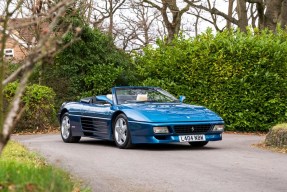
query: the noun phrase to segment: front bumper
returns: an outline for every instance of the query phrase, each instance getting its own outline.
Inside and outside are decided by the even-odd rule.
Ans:
[[[133,122],[129,122],[129,127],[132,139],[132,143],[134,144],[153,143],[167,143],[180,142],[179,136],[186,135],[205,135],[205,141],[217,141],[222,140],[222,132],[217,132],[211,131],[196,133],[198,132],[186,133],[182,134],[180,133],[176,133],[173,127],[177,125],[192,125],[190,124],[197,125],[205,125],[207,124],[211,126],[218,124],[222,124],[225,122],[221,121],[213,121],[209,122],[189,122],[171,123],[165,124],[167,123],[153,123]],[[165,126],[169,127],[170,133],[166,134],[155,134],[152,128],[156,126]]]

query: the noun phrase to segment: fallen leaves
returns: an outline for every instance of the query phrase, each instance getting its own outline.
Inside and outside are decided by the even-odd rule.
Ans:
[[[266,150],[269,150],[275,152],[286,154],[287,152],[287,147],[283,147],[279,148],[281,147],[267,146],[263,141],[262,143],[254,144],[253,146]]]

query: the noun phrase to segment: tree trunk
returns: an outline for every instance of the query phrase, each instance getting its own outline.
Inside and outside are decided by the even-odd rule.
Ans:
[[[260,2],[262,3],[257,3],[256,6],[258,14],[258,26],[260,30],[264,28],[264,18],[265,20],[264,13],[264,9],[265,9],[263,1]]]
[[[147,23],[147,19],[146,21],[143,14],[142,17],[144,22],[143,23],[144,37],[145,41],[144,42],[144,46],[148,45],[149,43],[150,38],[149,35],[149,27]]]
[[[196,17],[195,26],[195,36],[198,36],[198,26],[199,20],[199,16]]]
[[[6,145],[9,139],[5,139],[1,134],[0,137],[0,157],[2,153],[4,148]]]
[[[177,5],[177,0],[161,0],[162,4],[162,7],[154,3],[149,0],[143,0],[143,2],[147,3],[160,11],[163,18],[163,22],[168,32],[167,43],[170,43],[174,38],[174,36],[178,34],[180,30],[181,24],[181,18],[184,13],[188,11],[190,7],[189,2],[181,11]],[[168,9],[171,13],[172,17],[169,17],[169,16],[167,12]],[[169,21],[169,19],[172,19],[172,21]]]
[[[269,29],[273,31],[276,31],[276,26],[279,21],[279,19],[281,11],[281,4],[282,0],[270,0],[266,1],[266,10],[264,22],[264,27]]]
[[[238,22],[238,26],[242,32],[246,32],[246,28],[248,25],[247,9],[246,4],[246,0],[237,0],[237,6]]]
[[[283,0],[282,2],[281,13],[280,19],[281,27],[285,29],[287,24],[287,0]]]
[[[112,0],[109,0],[109,7],[110,5],[109,10],[110,8],[109,12],[110,16],[109,14],[109,28],[108,32],[111,37],[113,37],[113,15],[114,17],[113,13],[114,15],[113,10],[113,5]]]
[[[92,11],[94,5],[92,4],[94,4],[93,1],[94,0],[89,0],[91,1],[87,2],[88,4],[87,5],[88,13],[86,19],[87,23],[91,24],[89,23],[91,23],[92,13],[93,9]]]
[[[4,148],[5,144],[0,140],[0,157]]]
[[[173,40],[176,33],[175,33],[174,29],[170,28],[169,27],[168,32],[167,43],[173,42],[171,41]]]
[[[162,0],[163,6],[164,4],[162,14],[163,14],[164,22],[166,26],[168,33],[167,43],[170,43],[179,32],[180,30],[181,22],[181,18],[182,14],[178,7],[177,8],[176,0]],[[167,11],[167,8],[171,11],[172,15],[172,21],[171,23],[168,19]]]
[[[4,79],[5,69],[5,65],[6,61],[4,59],[4,51],[7,39],[6,30],[7,30],[9,17],[7,16],[6,16],[3,23],[2,24],[1,22],[3,31],[2,29],[1,39],[0,44],[1,42],[0,57],[0,143],[2,140],[3,136],[2,131],[3,133],[4,117],[4,92],[3,94],[4,87],[2,83]],[[6,12],[8,12],[8,6],[6,9]]]
[[[228,15],[231,19],[233,11],[233,6],[234,0],[229,0],[228,3]],[[230,20],[226,20],[227,23],[226,26],[228,30],[231,29],[231,21]]]

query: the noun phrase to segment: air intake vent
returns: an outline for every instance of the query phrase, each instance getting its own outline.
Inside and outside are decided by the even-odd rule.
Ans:
[[[83,117],[81,117],[82,130],[83,129],[85,131],[91,131],[102,132],[106,132],[107,130],[107,122],[103,120],[99,119]]]
[[[82,129],[85,130],[90,130],[90,131],[94,130],[93,119],[92,118],[88,118],[82,117],[81,119]]]

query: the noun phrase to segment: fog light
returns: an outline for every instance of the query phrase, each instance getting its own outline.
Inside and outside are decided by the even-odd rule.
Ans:
[[[221,125],[214,125],[213,130],[214,131],[218,131],[223,132],[224,130],[224,125],[223,124]]]
[[[155,133],[169,133],[168,127],[153,127],[154,134]]]

